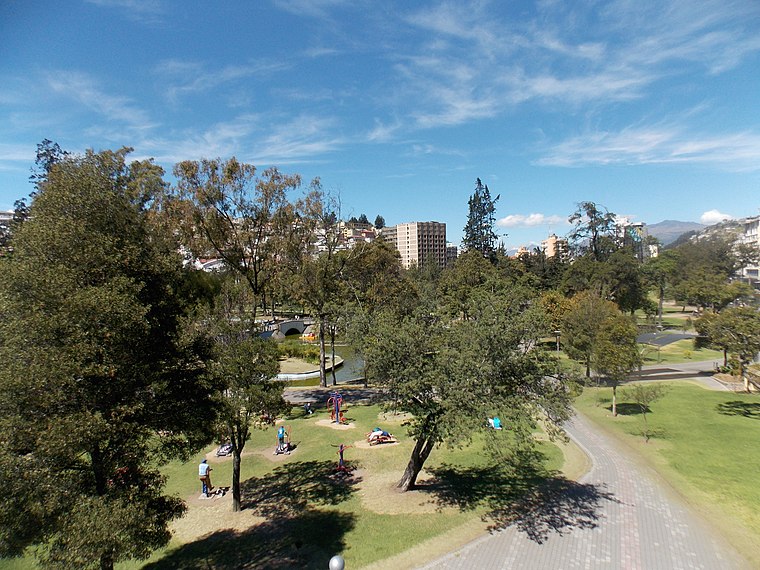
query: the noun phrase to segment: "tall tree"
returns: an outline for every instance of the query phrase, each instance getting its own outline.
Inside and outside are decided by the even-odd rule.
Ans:
[[[384,228],[386,224],[383,216],[378,214],[375,219],[374,223],[374,227],[379,230]]]
[[[616,397],[619,384],[627,380],[630,374],[640,366],[641,358],[636,341],[637,329],[634,319],[618,313],[611,316],[602,322],[594,343],[592,359],[595,369],[606,376],[612,387],[613,392],[612,405],[612,411],[613,417],[617,415]]]
[[[575,252],[581,254],[588,252],[594,261],[605,261],[617,247],[615,241],[615,232],[616,216],[605,208],[589,201],[579,203],[576,211],[568,218],[568,222],[574,226],[569,235],[569,239]]]
[[[349,260],[359,254],[360,250],[342,250],[340,247],[342,236],[339,225],[339,201],[325,195],[320,186],[313,184],[311,192],[299,204],[299,219],[303,227],[301,247],[297,253],[289,256],[291,276],[291,289],[294,297],[303,303],[317,320],[320,351],[320,386],[327,386],[326,363],[326,339],[329,332],[333,342],[333,359],[334,357],[334,329],[336,318],[336,308],[344,294],[343,281],[343,273]]]
[[[228,279],[217,298],[212,311],[199,320],[208,328],[208,332],[214,340],[214,357],[209,367],[223,388],[219,398],[220,427],[231,443],[233,459],[232,486],[232,501],[233,511],[241,510],[241,496],[240,475],[242,454],[252,429],[264,429],[288,408],[282,396],[284,385],[275,379],[279,369],[279,352],[274,342],[256,336],[256,324],[251,321],[250,302],[246,298],[251,296],[250,290],[241,288],[240,284]]]
[[[294,233],[300,232],[300,226],[295,223],[295,210],[286,193],[301,186],[300,176],[280,173],[276,168],[266,169],[261,176],[256,176],[256,168],[252,165],[238,162],[234,157],[226,161],[220,159],[182,162],[175,166],[174,171],[177,181],[170,204],[184,243],[189,246],[196,257],[217,257],[223,260],[230,269],[239,273],[248,284],[255,297],[254,310],[262,302],[275,274],[282,266],[282,258]]]
[[[495,205],[501,196],[492,198],[488,186],[483,184],[477,177],[475,191],[468,201],[469,209],[467,223],[464,229],[463,246],[466,251],[472,250],[477,251],[486,258],[493,259],[497,237],[494,231],[495,219]]]
[[[170,458],[186,458],[210,438],[210,425],[214,420],[211,386],[202,372],[203,343],[181,333],[182,304],[175,294],[181,261],[169,239],[158,236],[131,189],[140,166],[126,164],[127,149],[64,157],[50,168],[31,205],[31,215],[14,240],[14,255],[0,261],[0,359],[0,483],[6,496],[0,508],[0,554],[15,556],[31,546],[46,567],[111,569],[118,560],[143,559],[170,540],[168,523],[186,509],[181,499],[162,494],[164,479],[157,467]]]

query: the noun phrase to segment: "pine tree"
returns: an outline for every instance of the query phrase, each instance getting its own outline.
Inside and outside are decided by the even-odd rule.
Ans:
[[[468,251],[473,250],[480,252],[487,259],[494,259],[497,236],[494,231],[495,219],[495,204],[500,199],[499,195],[492,199],[487,185],[483,185],[481,180],[477,177],[475,191],[468,201],[469,210],[467,223],[464,229],[463,248]]]

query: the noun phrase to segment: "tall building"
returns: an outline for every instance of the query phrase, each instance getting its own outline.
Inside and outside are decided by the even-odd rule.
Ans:
[[[541,242],[541,248],[547,258],[551,258],[556,257],[562,260],[567,259],[569,254],[569,248],[567,239],[558,237],[554,234],[550,234],[547,239]]]
[[[451,267],[458,257],[458,247],[453,244],[447,244],[446,249],[446,265]]]
[[[626,220],[624,220],[616,225],[616,236],[619,244],[631,248],[633,253],[640,262],[645,262],[649,257],[656,256],[658,254],[649,247],[649,235],[646,226],[643,222],[632,223]]]
[[[402,264],[407,270],[413,266],[421,267],[427,260],[432,260],[440,267],[446,267],[446,223],[432,222],[420,222],[402,223],[390,228],[384,228],[382,234],[384,239],[395,245],[400,254]]]

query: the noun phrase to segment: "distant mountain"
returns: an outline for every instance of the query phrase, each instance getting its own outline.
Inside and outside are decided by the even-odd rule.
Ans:
[[[655,237],[664,245],[668,245],[676,240],[685,233],[690,232],[697,232],[708,226],[694,222],[686,222],[671,220],[664,220],[664,221],[646,226],[649,234]]]

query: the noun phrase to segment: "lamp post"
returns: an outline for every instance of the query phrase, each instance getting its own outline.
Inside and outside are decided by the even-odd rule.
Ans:
[[[341,555],[335,555],[330,559],[329,564],[329,570],[344,570],[345,566],[345,562]]]
[[[556,351],[558,355],[560,351],[560,339],[561,331],[559,330],[555,330],[554,333],[556,337]]]

